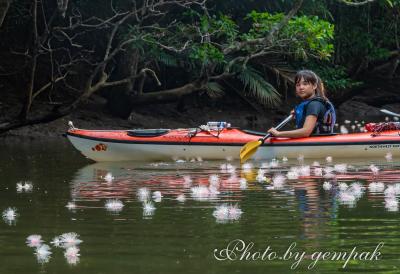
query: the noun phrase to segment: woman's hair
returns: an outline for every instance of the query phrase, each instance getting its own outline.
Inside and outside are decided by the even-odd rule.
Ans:
[[[328,100],[325,94],[325,90],[324,85],[322,81],[318,75],[312,71],[310,70],[301,70],[297,72],[295,78],[295,84],[299,83],[303,78],[304,80],[304,81],[313,84],[311,85],[315,85],[316,83],[317,87],[316,90],[317,96],[321,97],[325,100]]]

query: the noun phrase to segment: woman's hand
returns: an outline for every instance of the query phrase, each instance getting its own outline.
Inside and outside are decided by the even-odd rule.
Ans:
[[[279,137],[280,133],[279,131],[274,128],[270,128],[267,132],[272,134],[273,136],[278,137]]]

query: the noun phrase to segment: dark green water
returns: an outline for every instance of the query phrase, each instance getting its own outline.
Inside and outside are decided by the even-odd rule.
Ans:
[[[222,162],[170,163],[166,164],[136,163],[92,164],[86,160],[66,142],[35,142],[18,141],[0,144],[0,210],[15,206],[18,213],[16,221],[10,225],[3,219],[0,224],[0,273],[237,273],[400,273],[400,214],[397,208],[386,209],[384,191],[373,193],[368,188],[369,183],[377,181],[383,182],[386,188],[400,182],[400,164],[395,162],[378,161],[380,172],[374,176],[367,163],[352,163],[347,172],[330,179],[314,176],[307,176],[292,180],[287,180],[282,189],[269,189],[270,183],[258,182],[255,177],[262,163],[254,163],[253,173],[240,169],[237,162],[229,163],[237,167],[233,173],[221,168]],[[67,232],[77,232],[81,241],[79,262],[70,265],[64,256],[64,249],[52,246],[50,242],[54,237]],[[346,260],[322,260],[322,252],[350,252],[354,247],[356,252],[368,251],[372,253],[379,243],[383,243],[380,256],[351,259],[343,269]],[[38,263],[34,249],[25,243],[27,237],[33,234],[41,235],[46,244],[50,245],[52,254],[47,263]],[[350,185],[356,181],[363,186],[361,195],[350,205],[340,200],[337,184],[344,182]],[[146,214],[137,193],[143,186],[152,192],[159,191],[163,194],[161,202],[152,202],[155,210]],[[209,187],[209,175],[218,175],[217,194],[194,196],[192,188],[201,185]],[[242,210],[242,214],[230,219],[217,219],[214,215],[227,217],[223,214],[213,213],[220,204],[235,205]],[[286,174],[290,167],[300,165],[295,159],[291,164],[280,163],[277,167],[263,169],[268,180],[276,174]],[[240,242],[248,247],[254,243],[248,254],[255,256],[270,246],[269,258],[240,259],[242,255]],[[105,203],[110,198],[119,199],[124,205],[122,211],[114,213],[106,210]],[[34,189],[30,192],[18,192],[16,186],[19,181],[31,181]],[[293,257],[281,258],[294,242],[297,246],[291,250]],[[330,181],[334,187],[328,191],[323,189],[323,181]],[[67,202],[75,202],[77,208],[73,210],[66,208]],[[110,171],[114,179],[109,183],[103,178]],[[175,199],[180,194],[184,194],[187,200],[181,203]],[[227,247],[231,248],[236,239],[238,250],[227,252]],[[240,178],[247,178],[247,187],[240,186]],[[294,258],[295,252],[305,252],[303,257]],[[297,262],[297,266],[292,271],[291,266]],[[334,163],[345,163],[334,159]],[[307,268],[315,262],[313,269]]]

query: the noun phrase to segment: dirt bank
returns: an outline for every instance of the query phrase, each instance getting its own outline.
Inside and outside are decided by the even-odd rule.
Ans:
[[[91,129],[121,129],[144,128],[173,128],[194,127],[204,124],[208,121],[226,121],[237,127],[263,131],[276,124],[286,117],[290,110],[296,103],[295,99],[290,99],[280,107],[263,112],[257,111],[247,103],[239,100],[221,100],[211,104],[206,102],[196,103],[192,102],[185,106],[185,110],[179,109],[176,103],[138,107],[133,111],[128,119],[122,119],[111,115],[106,106],[106,100],[95,96],[83,104],[74,113],[55,121],[45,124],[39,124],[12,130],[1,136],[4,137],[28,137],[33,139],[46,137],[59,138],[64,134],[68,127],[68,121],[72,121],[75,127]],[[386,108],[395,112],[400,112],[400,96],[397,92],[398,85],[392,83],[384,88],[380,86],[372,86],[346,101],[337,107],[338,118],[339,124],[345,120],[370,122],[383,121],[386,117],[378,109]],[[10,97],[0,103],[0,113],[1,117],[16,115],[18,102],[16,98]],[[36,109],[45,109],[38,101]],[[43,105],[48,103],[42,101]]]

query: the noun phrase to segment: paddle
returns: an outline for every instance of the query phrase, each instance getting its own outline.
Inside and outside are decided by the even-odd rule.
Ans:
[[[257,150],[259,146],[260,146],[264,143],[266,139],[272,136],[272,135],[273,134],[269,133],[268,134],[258,140],[249,142],[247,143],[241,148],[240,153],[240,159],[241,163],[243,163],[249,159]],[[293,117],[293,115],[290,115],[277,126],[275,128],[279,130],[281,128],[287,124]]]
[[[400,117],[400,114],[396,113],[393,112],[385,109],[380,109],[380,111],[386,114],[397,117]]]

